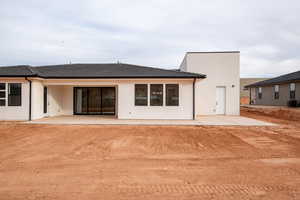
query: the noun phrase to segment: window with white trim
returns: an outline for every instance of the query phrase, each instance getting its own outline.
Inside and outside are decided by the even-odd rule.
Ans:
[[[146,84],[135,84],[135,106],[147,106],[148,104],[148,85]]]
[[[20,83],[0,83],[0,106],[21,106],[21,88],[22,84]]]
[[[177,84],[166,84],[166,106],[179,106],[179,85]]]
[[[261,99],[262,99],[262,87],[259,87],[258,90],[258,98]]]
[[[290,99],[295,99],[295,91],[296,87],[295,83],[290,83]]]
[[[8,106],[21,106],[21,83],[8,83]]]
[[[279,99],[279,85],[275,85],[274,88],[274,99]]]
[[[0,83],[0,106],[6,106],[6,83]]]
[[[150,106],[163,106],[163,84],[150,84]]]

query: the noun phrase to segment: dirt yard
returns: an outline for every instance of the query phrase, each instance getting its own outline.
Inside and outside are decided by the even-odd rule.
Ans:
[[[260,115],[253,111],[243,110],[242,115],[282,124],[276,127],[227,127],[189,126],[183,127],[167,126],[94,126],[70,125],[66,126],[48,125],[37,125],[5,123],[0,123],[0,200],[15,200],[47,200],[54,199],[67,200],[134,199],[138,200],[145,199],[152,200],[197,199],[239,199],[276,199],[280,200],[291,199],[300,199],[300,121],[273,118],[267,115]]]

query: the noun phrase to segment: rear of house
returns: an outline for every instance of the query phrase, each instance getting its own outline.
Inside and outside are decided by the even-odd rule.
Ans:
[[[282,106],[287,106],[289,101],[292,100],[298,101],[300,104],[300,71],[299,71],[283,75],[278,77],[262,81],[245,86],[250,90],[251,104],[255,105],[259,105]]]
[[[60,115],[111,115],[121,119],[194,119],[203,115],[225,114],[230,115],[239,115],[239,52],[189,52],[185,56],[179,70],[168,70],[157,68],[118,63],[114,64],[75,64],[44,66],[14,66],[0,67],[0,120],[31,120]]]

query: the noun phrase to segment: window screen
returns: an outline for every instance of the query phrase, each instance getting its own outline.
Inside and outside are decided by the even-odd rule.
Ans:
[[[0,83],[0,90],[5,90],[6,88],[6,83]]]
[[[178,106],[179,104],[179,88],[178,84],[166,84],[166,105],[169,106]]]
[[[9,83],[8,86],[8,106],[21,106],[21,83]]]
[[[6,91],[0,91],[0,98],[5,98],[6,97],[5,92]]]
[[[136,84],[135,87],[135,105],[138,106],[147,106],[148,104],[148,85],[146,84]]]
[[[151,84],[150,87],[150,105],[153,106],[163,106],[163,84]]]

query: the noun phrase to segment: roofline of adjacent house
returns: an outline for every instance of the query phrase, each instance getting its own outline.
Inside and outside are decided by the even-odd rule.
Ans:
[[[284,84],[296,82],[298,82],[296,83],[300,82],[300,80],[298,79],[296,79],[292,80],[294,79],[290,80],[278,82],[270,83],[254,84],[256,83],[244,86],[246,88],[258,87],[269,86]]]
[[[198,52],[186,52],[187,54],[192,53],[204,53],[202,54],[209,53],[240,53],[240,51],[210,51],[204,52],[206,51],[202,51]]]

